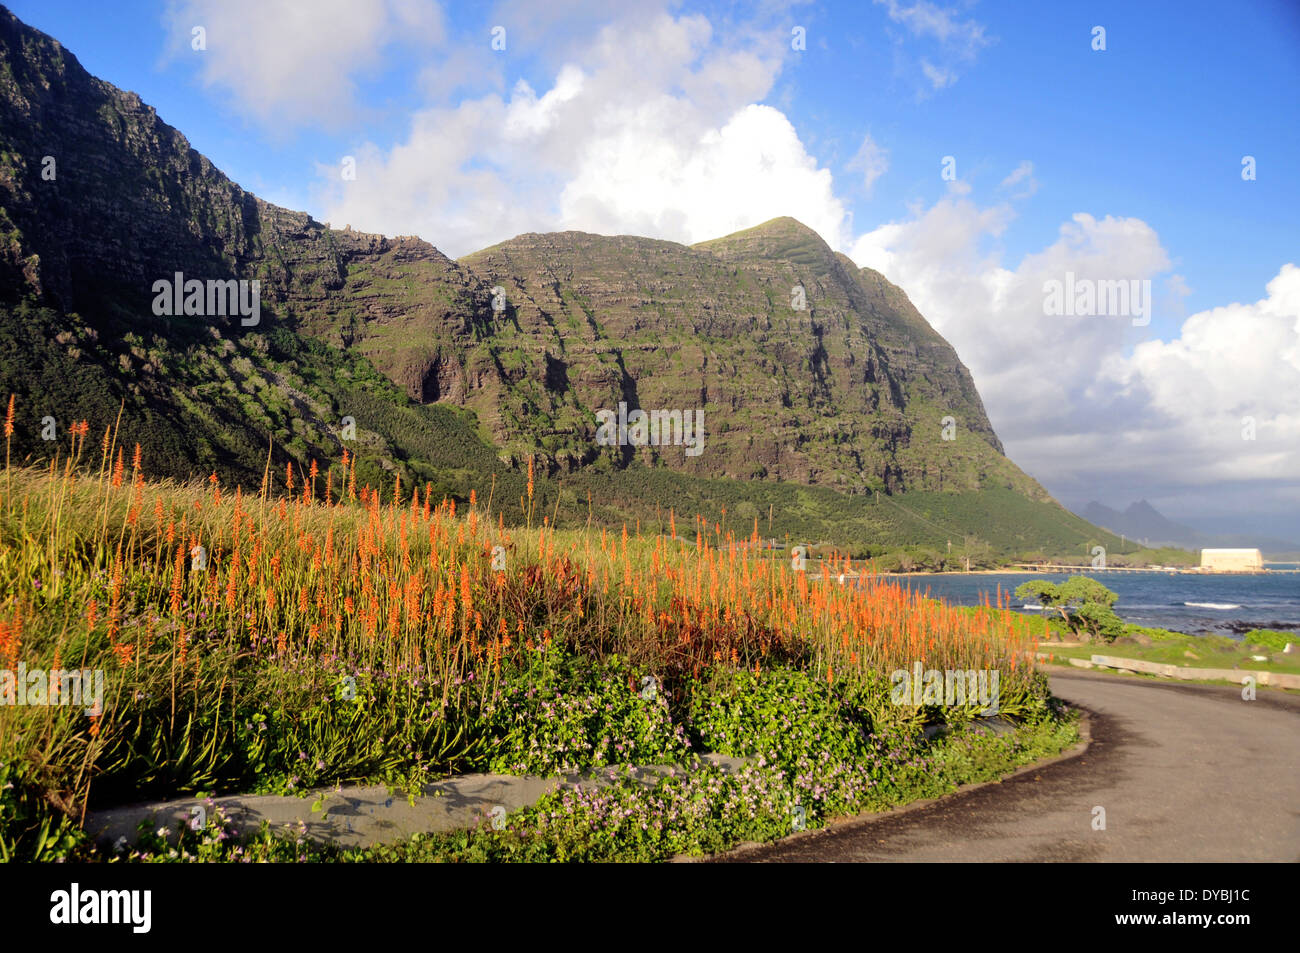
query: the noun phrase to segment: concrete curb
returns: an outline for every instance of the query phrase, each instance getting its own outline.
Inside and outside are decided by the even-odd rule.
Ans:
[[[1092,655],[1090,661],[1097,667],[1124,670],[1184,680],[1225,680],[1238,684],[1244,684],[1247,678],[1253,677],[1258,685],[1300,689],[1300,675],[1256,670],[1196,668],[1102,655]]]
[[[382,785],[337,787],[311,790],[301,797],[286,795],[236,795],[205,799],[183,799],[139,804],[89,812],[84,830],[103,845],[135,844],[140,824],[146,821],[154,828],[166,828],[168,840],[173,844],[182,825],[200,826],[220,808],[238,834],[256,833],[265,820],[272,830],[353,849],[404,840],[417,833],[432,833],[471,828],[494,819],[493,811],[499,808],[508,813],[535,804],[542,796],[562,788],[589,789],[608,786],[619,773],[615,768],[598,774],[545,777],[486,774],[466,775],[430,784],[412,800]],[[630,777],[648,788],[670,773],[690,770],[679,766],[656,765],[631,768]],[[705,753],[698,762],[734,774],[750,759]]]
[[[1257,685],[1300,690],[1300,675],[1259,670],[1182,667],[1171,664],[1119,657],[1093,654],[1088,660],[1064,656],[1054,656],[1051,661],[1058,664],[1066,663],[1077,668],[1127,671],[1189,681],[1208,681],[1223,680],[1236,684],[1244,684],[1247,678],[1253,677]],[[1037,661],[1049,661],[1049,653],[1036,652]]]

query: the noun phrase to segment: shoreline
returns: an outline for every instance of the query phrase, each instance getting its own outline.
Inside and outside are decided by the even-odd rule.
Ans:
[[[1091,567],[1073,567],[1068,571],[1057,569],[1032,570],[1024,569],[1008,569],[933,571],[856,573],[856,579],[866,575],[893,577],[946,576],[1007,575],[1069,575],[1073,573],[1113,573],[1142,572],[1155,575],[1225,576],[1244,577],[1267,576],[1296,573],[1296,570],[1269,570],[1248,572],[1184,570],[1167,571],[1163,570],[1152,570],[1140,567],[1095,569]]]
[[[1223,636],[1240,641],[1246,632],[1256,629],[1268,629],[1300,635],[1300,623],[1290,618],[1290,611],[1258,618],[1248,618],[1258,613],[1242,606],[1223,607],[1224,614],[1184,611],[1197,607],[1199,603],[1183,601],[1182,606],[1170,602],[1171,611],[1161,611],[1159,606],[1140,605],[1132,609],[1122,602],[1114,609],[1123,623],[1141,628],[1160,629],[1189,637]],[[1030,570],[993,569],[964,571],[887,572],[846,576],[842,584],[860,584],[863,579],[873,578],[927,593],[931,598],[968,608],[976,605],[969,593],[933,592],[932,584],[951,576],[959,590],[976,587],[986,590],[992,599],[992,590],[982,584],[971,582],[963,584],[954,580],[969,577],[991,577],[1008,596],[1013,596],[1017,585],[1026,580],[1046,577],[1061,578],[1065,573],[1036,573]],[[1192,573],[1174,574],[1176,581],[1171,582],[1169,578],[1154,582],[1155,574],[1142,574],[1153,578],[1142,582],[1136,574],[1126,574],[1128,583],[1109,583],[1101,577],[1105,574],[1114,574],[1114,570],[1092,573],[1085,570],[1083,574],[1108,584],[1146,587],[1172,585],[1177,586],[1189,577],[1246,577],[1253,580],[1274,577],[1272,573]],[[1013,599],[1007,610],[1036,618],[1050,618],[1049,614],[1037,607],[1025,606]],[[838,573],[828,579],[832,585],[838,583]],[[1194,599],[1199,597],[1187,593],[1179,599]],[[1233,603],[1247,601],[1238,597]],[[916,586],[909,585],[914,578]]]

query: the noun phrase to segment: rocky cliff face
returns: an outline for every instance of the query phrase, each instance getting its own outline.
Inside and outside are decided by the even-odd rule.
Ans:
[[[897,287],[832,252],[814,232],[788,217],[693,247],[633,237],[605,237],[573,232],[525,235],[461,259],[461,263],[505,291],[511,305],[494,340],[519,348],[529,380],[562,379],[581,407],[704,408],[709,452],[691,459],[674,447],[635,450],[650,460],[701,474],[822,484],[845,489],[924,487],[974,488],[987,478],[1014,480],[967,371],[949,345],[924,322]],[[943,441],[943,417],[952,416],[959,439]]]
[[[791,218],[691,247],[651,239],[568,233],[524,235],[453,262],[425,241],[331,229],[305,215],[268,204],[234,184],[135,95],[90,76],[62,46],[0,9],[0,305],[27,300],[69,316],[70,354],[86,334],[127,357],[116,373],[147,376],[167,363],[168,350],[208,340],[189,318],[152,315],[152,283],[180,271],[188,277],[261,281],[262,325],[240,330],[235,319],[207,319],[222,348],[258,360],[260,338],[286,333],[374,366],[413,401],[467,407],[507,461],[534,454],[553,472],[640,460],[697,475],[800,482],[851,491],[1004,487],[1044,500],[1043,489],[1004,458],[966,367],[896,287],[874,272],[856,267]],[[704,411],[706,451],[693,457],[678,447],[601,447],[596,440],[597,410],[631,408]],[[168,402],[170,383],[156,372],[145,384],[130,384],[140,400]]]

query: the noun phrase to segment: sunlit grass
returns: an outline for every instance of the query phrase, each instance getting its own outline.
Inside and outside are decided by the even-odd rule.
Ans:
[[[76,817],[104,783],[119,797],[141,787],[195,789],[236,783],[257,765],[233,769],[228,749],[250,725],[235,713],[262,698],[338,758],[321,760],[328,780],[358,778],[419,761],[422,770],[452,771],[482,764],[485,740],[465,731],[466,720],[495,698],[505,673],[538,671],[553,656],[619,659],[670,688],[717,667],[761,673],[768,665],[793,664],[836,686],[881,685],[896,668],[1000,670],[1005,712],[1031,685],[1024,659],[1042,623],[1005,612],[955,610],[867,573],[852,586],[838,583],[838,572],[865,568],[848,562],[799,572],[788,555],[759,549],[757,528],[740,539],[718,525],[669,513],[665,534],[552,525],[552,514],[535,512],[532,467],[525,498],[503,502],[490,485],[464,506],[432,497],[430,486],[357,487],[351,456],[302,472],[268,472],[252,491],[222,486],[215,476],[185,485],[146,481],[141,454],[116,446],[111,429],[91,452],[85,425],[74,427],[69,453],[40,470],[6,466],[0,515],[0,668],[102,668],[108,675],[107,705],[97,718],[63,706],[0,706],[0,761],[16,760],[60,808]],[[350,678],[374,708],[343,725],[322,708]],[[520,525],[505,526],[507,507],[519,507]]]

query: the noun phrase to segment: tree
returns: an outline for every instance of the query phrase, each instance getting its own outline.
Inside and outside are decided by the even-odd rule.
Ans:
[[[1033,599],[1046,609],[1053,609],[1060,613],[1063,621],[1069,624],[1069,614],[1062,598],[1060,587],[1046,580],[1039,579],[1028,581],[1018,586],[1015,592],[1015,598],[1023,602]]]
[[[924,571],[936,571],[942,569],[943,561],[941,555],[933,549],[918,547],[912,551],[917,569]]]
[[[1084,630],[1093,638],[1097,638],[1109,643],[1124,632],[1124,624],[1110,607],[1097,602],[1088,602],[1078,607],[1072,619],[1077,630]]]
[[[1075,575],[1059,586],[1046,580],[1029,580],[1015,589],[1015,597],[1021,600],[1036,599],[1044,608],[1057,611],[1073,633],[1110,642],[1123,632],[1123,623],[1111,608],[1118,601],[1118,595],[1090,577]]]
[[[1061,585],[1059,591],[1065,603],[1070,606],[1080,606],[1088,604],[1098,604],[1110,609],[1117,601],[1118,595],[1091,577],[1081,576],[1072,576]]]
[[[968,537],[960,554],[961,558],[969,560],[971,568],[982,568],[993,565],[995,561],[995,554],[993,548],[988,542],[976,537]]]

